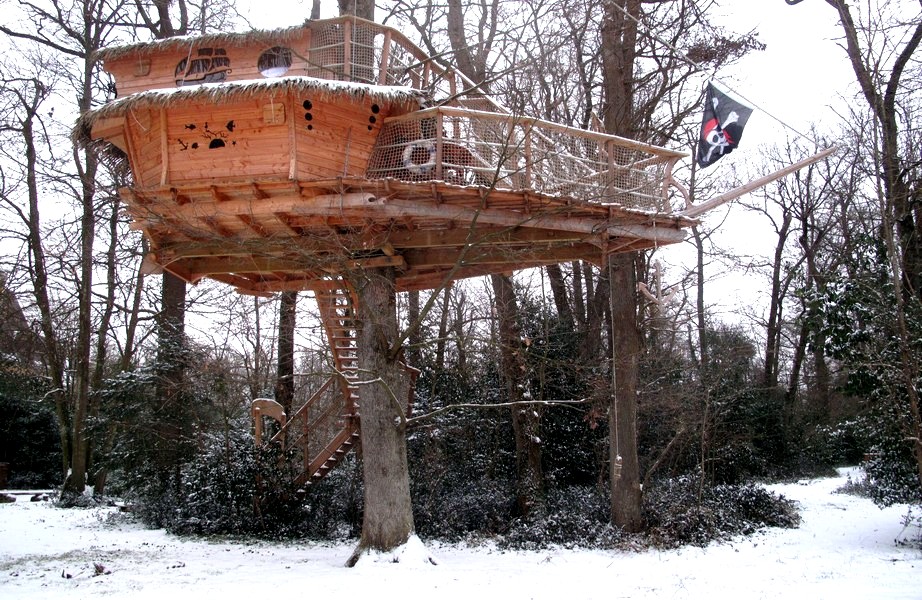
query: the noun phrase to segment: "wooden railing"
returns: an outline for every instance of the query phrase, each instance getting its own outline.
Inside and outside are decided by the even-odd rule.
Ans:
[[[405,86],[424,91],[432,97],[441,98],[453,97],[475,86],[456,70],[432,58],[396,29],[355,17],[340,17],[310,22],[310,49],[306,59],[314,67],[307,72],[309,76],[325,79],[332,79],[387,86]]]
[[[348,436],[358,429],[356,409],[352,402],[352,395],[344,390],[348,387],[340,374],[334,374],[322,385],[289,420],[269,442],[282,444],[286,450],[295,449],[300,479],[307,480],[314,476],[319,469],[342,445],[341,441],[332,446],[335,441]]]
[[[669,212],[670,186],[677,186],[671,175],[672,167],[683,153],[607,134],[583,130],[533,118],[447,106],[442,106],[386,119],[371,158],[367,174],[370,179],[392,178],[408,181],[440,180],[459,185],[476,185],[502,189],[527,190],[597,202],[614,203],[633,208]]]

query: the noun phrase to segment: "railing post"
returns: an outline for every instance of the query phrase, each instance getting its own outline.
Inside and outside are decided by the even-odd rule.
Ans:
[[[262,444],[262,435],[263,431],[261,410],[258,408],[253,409],[254,424],[255,422],[254,434],[254,438],[256,447],[260,447]]]
[[[608,182],[607,189],[604,193],[608,195],[612,195],[616,186],[616,174],[614,141],[610,140],[606,140],[605,146],[608,157]],[[614,201],[614,198],[606,198],[607,201]]]
[[[533,124],[529,123],[523,125],[524,143],[524,150],[525,166],[523,187],[529,190],[532,186],[532,145],[531,136]]]
[[[388,81],[390,53],[390,51],[392,40],[392,32],[387,30],[384,36],[378,80],[380,86],[387,85]]]
[[[444,180],[443,171],[443,116],[442,112],[438,110],[435,117],[436,125],[436,132],[435,130],[436,140],[435,169],[435,180]]]
[[[313,25],[305,31],[304,44],[305,69],[307,75],[311,75],[311,57],[312,39]]]
[[[346,81],[351,81],[352,45],[351,41],[352,33],[352,21],[346,20],[343,25],[344,26],[343,37],[343,73]]]
[[[310,456],[310,440],[309,436],[310,410],[308,406],[308,409],[304,411],[302,429],[302,463],[303,465],[302,470],[307,470],[310,464],[311,459]]]

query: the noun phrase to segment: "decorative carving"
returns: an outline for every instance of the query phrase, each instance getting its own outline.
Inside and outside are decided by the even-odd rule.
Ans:
[[[195,58],[183,58],[177,65],[175,73],[177,87],[206,83],[221,82],[226,79],[227,74],[231,72],[230,60],[224,48],[199,48]]]

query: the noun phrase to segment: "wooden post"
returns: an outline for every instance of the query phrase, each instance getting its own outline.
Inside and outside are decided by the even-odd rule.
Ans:
[[[700,204],[686,209],[677,214],[686,217],[695,218],[710,210],[740,197],[745,194],[765,186],[774,181],[823,159],[835,152],[837,148],[833,146],[786,167],[736,188]]]
[[[288,103],[286,109],[289,113],[286,117],[288,122],[289,144],[289,180],[298,180],[297,148],[297,135],[296,124],[298,120],[294,118],[297,113],[297,98],[292,94],[287,97]]]
[[[352,21],[346,20],[343,24],[344,28],[343,47],[343,69],[344,79],[347,81],[351,80],[352,46],[351,42],[352,32]]]
[[[307,28],[304,35],[304,48],[305,70],[305,74],[310,75],[310,71],[312,67],[311,60],[312,34],[313,28]]]
[[[532,138],[531,133],[532,125],[528,123],[522,125],[524,134],[524,155],[525,159],[524,188],[531,189],[532,183],[533,169],[532,162],[533,158],[532,153]]]
[[[167,118],[166,108],[161,108],[159,112],[160,125],[161,151],[161,178],[160,185],[165,187],[169,182],[169,168],[168,145]]]
[[[253,408],[254,428],[254,436],[255,444],[257,448],[262,445],[262,441],[263,427],[261,409],[259,408]]]
[[[441,112],[437,112],[435,117],[436,123],[436,132],[435,130],[436,142],[435,169],[435,180],[444,180],[443,157],[444,157],[443,146],[443,116]]]
[[[392,32],[388,29],[385,33],[382,50],[378,81],[379,85],[387,85],[388,81],[390,53],[390,51],[392,40]]]

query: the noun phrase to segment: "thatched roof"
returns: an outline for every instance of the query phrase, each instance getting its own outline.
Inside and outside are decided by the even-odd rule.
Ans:
[[[382,86],[298,76],[204,84],[188,87],[159,89],[133,94],[117,99],[81,116],[75,125],[73,137],[80,143],[89,143],[92,126],[99,120],[123,115],[134,109],[143,108],[168,108],[179,103],[201,102],[217,104],[250,99],[272,93],[286,96],[289,92],[310,94],[320,100],[326,100],[334,96],[340,99],[348,99],[358,103],[368,100],[374,102],[407,104],[411,110],[419,108],[426,101],[423,92],[409,87]]]
[[[258,43],[272,46],[298,37],[309,24],[309,20],[300,25],[287,28],[268,30],[253,30],[246,32],[227,32],[202,35],[189,35],[100,49],[93,55],[96,59],[104,61],[117,59],[129,55],[146,55],[179,50],[188,51],[190,45],[234,47],[246,46]]]

